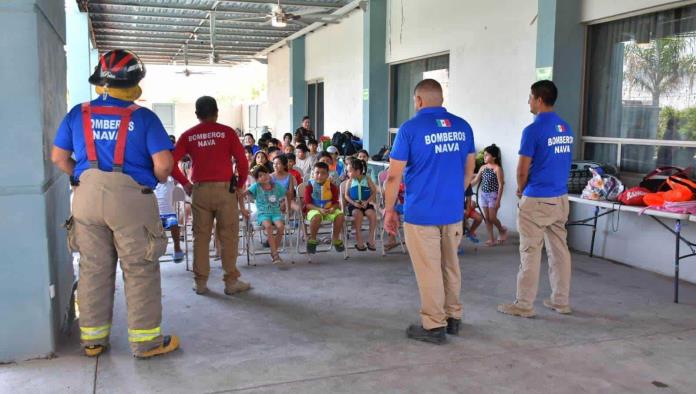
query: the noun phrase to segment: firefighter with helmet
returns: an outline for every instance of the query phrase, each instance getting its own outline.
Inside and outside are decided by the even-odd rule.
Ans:
[[[80,310],[79,324],[82,345],[87,356],[98,356],[108,348],[112,320],[117,263],[120,259],[127,305],[129,343],[135,357],[147,358],[171,352],[179,348],[179,338],[173,335],[162,335],[160,326],[162,312],[159,258],[166,251],[167,241],[159,216],[157,203],[153,190],[159,181],[165,182],[173,167],[172,144],[159,118],[150,110],[134,104],[142,92],[138,84],[145,75],[145,67],[137,55],[128,50],[116,49],[103,54],[88,81],[96,87],[99,98],[73,107],[58,128],[52,152],[52,161],[61,170],[69,175],[73,189],[72,215],[66,223],[69,249],[80,253],[77,299]]]

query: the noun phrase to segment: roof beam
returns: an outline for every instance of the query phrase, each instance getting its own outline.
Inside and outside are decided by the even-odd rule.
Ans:
[[[89,15],[96,15],[118,16],[135,17],[150,17],[155,18],[178,19],[190,20],[191,19],[199,20],[203,19],[207,19],[207,12],[203,12],[202,15],[187,15],[176,13],[177,14],[161,12],[151,12],[135,11],[131,12],[112,10],[98,10],[90,7]],[[233,21],[238,18],[257,18],[262,19],[266,13],[255,13],[247,12],[242,15],[238,15],[233,18],[221,18],[220,21],[231,20]],[[220,14],[226,14],[226,12],[220,12]]]
[[[316,1],[285,0],[281,0],[281,6],[306,7],[314,8],[331,9],[337,9],[341,8],[345,4],[339,3],[328,3]],[[244,0],[244,3],[255,4],[271,4],[269,5],[277,4],[277,0]],[[221,0],[221,4],[232,2],[237,2],[230,0]]]
[[[96,41],[105,40],[125,41],[144,42],[156,42],[179,43],[181,44],[187,41],[194,44],[201,42],[201,43],[210,42],[206,39],[202,39],[194,40],[187,37],[176,37],[155,35],[147,36],[123,34],[105,34],[102,32],[96,34]],[[229,45],[241,45],[261,47],[265,47],[274,44],[276,41],[255,41],[251,40],[225,39],[216,40],[216,42]]]
[[[99,40],[98,43],[100,46],[119,47],[123,48],[142,47],[142,48],[155,47],[178,50],[182,43],[164,43],[152,42],[148,43],[142,42],[131,42],[114,40],[110,41]],[[259,47],[221,46],[221,51],[244,51],[253,53],[259,50]],[[210,52],[211,50],[209,46],[203,45],[189,45],[190,50],[200,50]]]
[[[89,9],[91,13],[100,12],[92,6],[98,6],[102,8],[118,7],[139,9],[146,8],[168,11],[185,11],[206,13],[210,12],[210,8],[206,6],[202,7],[183,6],[184,4],[173,6],[166,3],[155,3],[144,1],[135,1],[131,0],[119,1],[120,0],[97,1],[91,0]],[[238,7],[230,8],[222,8],[218,7],[217,10],[220,14],[238,14],[245,14],[253,16],[260,14],[264,15],[270,12],[270,8],[243,8]],[[140,15],[142,11],[134,11],[133,15]]]
[[[136,43],[128,43],[112,41],[109,42],[105,41],[99,41],[99,46],[101,47],[133,49],[138,48],[154,48],[171,50],[175,53],[179,48],[181,44],[177,44],[147,43],[140,44]],[[229,51],[244,52],[253,54],[264,48],[252,47],[237,47],[221,46],[220,51],[224,52]],[[201,51],[209,54],[211,51],[209,46],[202,45],[192,46],[189,45],[189,51]],[[215,52],[218,52],[217,48]]]
[[[166,30],[131,27],[131,26],[121,28],[111,27],[106,27],[102,26],[97,29],[101,32],[117,32],[122,35],[125,32],[134,32],[151,33],[166,34],[167,36],[176,34],[189,36],[192,32],[191,30]],[[224,37],[222,36],[245,38],[266,39],[270,42],[274,42],[285,37],[285,35],[280,35],[272,36],[264,34],[251,34],[247,33],[233,34],[220,33],[220,30],[224,30],[226,29],[216,28],[216,37]],[[200,32],[200,30],[210,30],[207,28],[201,28],[197,34],[199,36],[209,36],[210,32]]]
[[[187,24],[172,22],[162,21],[158,21],[138,19],[118,19],[119,15],[115,18],[102,19],[94,18],[94,14],[91,18],[94,24],[98,24],[111,23],[118,24],[141,25],[168,26],[180,28],[189,28],[193,29],[199,27],[197,24]],[[285,28],[278,28],[267,26],[255,26],[238,22],[234,23],[224,23],[224,27],[218,24],[215,31],[223,29],[227,30],[262,31],[272,33],[293,33],[297,31],[296,26],[289,25]],[[199,26],[203,29],[208,29],[208,26]]]
[[[144,57],[148,55],[153,54],[167,56],[173,59],[173,56],[175,56],[177,48],[167,48],[145,47],[132,47],[133,51],[140,57],[140,54],[137,53],[139,49]],[[254,51],[219,51],[218,54],[222,56],[232,55],[241,57],[253,55]],[[191,50],[189,54],[198,55],[201,57],[206,57],[210,55],[210,51]],[[116,49],[120,47],[103,46],[104,48],[111,49]],[[181,56],[183,57],[183,53]]]

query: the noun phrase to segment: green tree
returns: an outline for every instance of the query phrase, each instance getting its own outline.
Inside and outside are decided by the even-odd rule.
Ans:
[[[683,78],[688,78],[696,63],[693,55],[687,53],[685,39],[680,37],[668,37],[654,40],[647,44],[642,44],[631,42],[625,46],[625,70],[624,77],[631,86],[640,88],[651,93],[653,106],[659,106],[660,96],[673,90],[678,87]]]

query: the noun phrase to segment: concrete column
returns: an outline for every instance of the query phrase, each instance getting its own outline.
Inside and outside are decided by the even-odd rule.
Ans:
[[[303,117],[307,115],[307,85],[305,79],[305,37],[303,36],[290,41],[289,46],[290,57],[289,61],[290,69],[290,122],[289,129],[292,133],[300,125]]]
[[[46,356],[55,350],[56,337],[66,322],[73,280],[72,258],[66,247],[66,233],[60,226],[69,214],[69,191],[67,178],[54,168],[49,157],[55,131],[66,111],[65,8],[64,1],[40,0],[8,0],[0,2],[0,25],[5,36],[13,38],[0,40],[0,85],[4,88],[0,99],[0,128],[3,134],[3,142],[0,146],[0,157],[4,171],[0,171],[0,249],[2,255],[0,282],[0,362]]]
[[[556,104],[556,111],[562,118],[568,122],[576,135],[580,135],[581,131],[583,77],[585,26],[580,23],[580,1],[555,0],[539,0],[538,4],[537,39],[537,53],[536,57],[537,79],[546,79],[550,77],[559,88],[559,97]],[[576,152],[580,151],[580,143],[575,146]]]
[[[363,133],[364,147],[372,154],[376,153],[380,147],[386,144],[388,140],[389,98],[389,69],[385,58],[386,54],[387,0],[370,0],[364,13],[363,34],[364,43],[363,48]]]

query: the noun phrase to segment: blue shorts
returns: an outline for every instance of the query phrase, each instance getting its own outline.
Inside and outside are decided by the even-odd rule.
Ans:
[[[262,225],[264,221],[270,221],[273,225],[276,221],[280,221],[283,222],[283,215],[281,214],[263,214],[259,213],[257,216],[257,221],[258,225]]]
[[[177,215],[175,214],[167,214],[163,215],[160,215],[161,222],[164,229],[169,229],[173,227],[178,226],[178,222]]]

